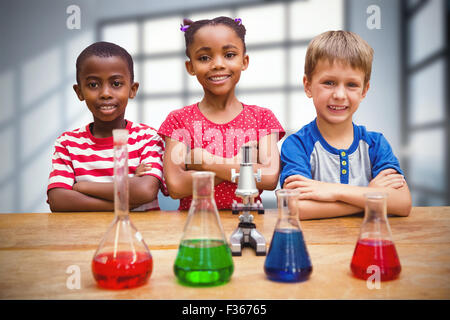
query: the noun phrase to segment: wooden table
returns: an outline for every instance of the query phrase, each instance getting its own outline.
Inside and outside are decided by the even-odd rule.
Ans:
[[[205,288],[192,288],[178,284],[172,269],[187,213],[174,211],[162,212],[132,213],[131,218],[149,247],[154,261],[154,268],[149,283],[139,288],[117,291],[106,290],[98,288],[91,272],[91,260],[98,245],[113,217],[113,213],[0,214],[0,299],[203,299],[248,299],[252,300],[269,299],[450,299],[450,207],[415,207],[409,217],[390,217],[389,222],[403,269],[398,280],[381,283],[381,289],[369,289],[365,281],[352,277],[349,266],[362,221],[362,215],[331,219],[302,221],[302,229],[314,269],[309,281],[298,283],[279,283],[266,280],[263,268],[265,257],[255,256],[253,249],[245,248],[241,257],[234,257],[235,270],[230,282],[221,286]],[[255,217],[257,228],[270,243],[277,216],[276,210],[266,210],[266,214]],[[229,212],[220,212],[221,220],[227,239],[237,226],[238,218]],[[66,283],[72,274],[66,272],[72,267],[79,268],[81,277],[81,289],[69,289]]]

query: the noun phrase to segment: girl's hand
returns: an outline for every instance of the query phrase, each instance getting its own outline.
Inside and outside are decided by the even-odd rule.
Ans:
[[[214,165],[229,164],[233,164],[237,163],[235,159],[237,157],[231,158],[223,158],[219,156],[216,156],[210,153],[206,150],[201,148],[194,148],[189,151],[186,156],[185,162],[188,170],[195,170],[199,171],[204,170],[203,165]]]
[[[187,152],[185,160],[186,168],[189,170],[196,170],[201,171],[202,169],[202,164],[211,162],[212,156],[205,150],[201,148],[194,148]]]
[[[135,175],[136,177],[140,177],[144,175],[144,173],[145,173],[151,170],[152,166],[150,163],[140,163],[138,167],[136,168]]]
[[[333,202],[338,200],[338,192],[339,184],[332,183],[328,183],[307,178],[300,175],[294,175],[287,178],[284,184],[284,188],[289,189],[294,189],[299,191],[299,200],[314,200],[328,202]]]
[[[399,174],[395,169],[386,169],[380,172],[375,178],[371,180],[368,186],[371,187],[390,187],[396,189],[400,188],[405,185],[406,182],[403,175]]]

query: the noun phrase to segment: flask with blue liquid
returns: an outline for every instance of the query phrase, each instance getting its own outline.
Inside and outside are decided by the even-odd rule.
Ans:
[[[312,271],[312,266],[300,226],[298,215],[298,208],[297,204],[298,192],[294,190],[282,189],[276,192],[278,207],[278,218],[264,266],[265,272],[269,280],[284,282],[298,282],[308,280]]]

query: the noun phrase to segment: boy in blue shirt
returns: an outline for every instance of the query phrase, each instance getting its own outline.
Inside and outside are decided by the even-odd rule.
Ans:
[[[300,193],[298,205],[301,219],[327,218],[351,214],[363,211],[365,204],[365,193],[375,191],[387,193],[387,211],[393,215],[408,216],[411,209],[411,196],[398,161],[387,141],[381,133],[367,131],[364,126],[355,125],[351,118],[368,92],[373,55],[373,49],[357,34],[345,31],[328,31],[314,38],[308,47],[305,59],[305,73],[303,80],[306,95],[313,100],[317,115],[316,119],[285,140],[281,150],[281,166],[280,185],[288,189],[297,189]]]

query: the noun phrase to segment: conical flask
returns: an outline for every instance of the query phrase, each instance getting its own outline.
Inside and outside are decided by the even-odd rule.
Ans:
[[[174,272],[178,279],[181,283],[190,286],[210,286],[219,285],[228,282],[234,270],[234,266],[230,250],[225,237],[214,198],[214,178],[215,174],[212,172],[197,172],[193,174],[193,199],[191,204],[176,258],[174,265]]]
[[[366,280],[377,271],[381,281],[396,279],[401,271],[401,267],[395,246],[392,240],[390,228],[387,217],[386,203],[387,195],[383,193],[375,192],[366,194],[365,215],[361,228],[359,237],[356,245],[351,263],[351,270],[356,277]]]
[[[92,263],[92,271],[95,279],[100,287],[111,289],[119,289],[136,287],[145,284],[149,278],[152,272],[153,264],[152,257],[148,248],[139,232],[130,220],[129,215],[128,172],[128,152],[127,147],[128,133],[128,129],[117,129],[113,130],[114,148],[114,206],[115,216],[100,244],[94,256]]]
[[[297,282],[307,280],[312,272],[312,266],[308,252],[305,244],[298,217],[298,205],[297,207],[298,192],[290,189],[282,189],[276,191],[278,206],[278,218],[265,262],[264,266],[264,270],[268,278],[271,280],[283,282]]]

